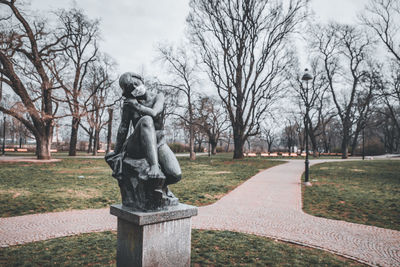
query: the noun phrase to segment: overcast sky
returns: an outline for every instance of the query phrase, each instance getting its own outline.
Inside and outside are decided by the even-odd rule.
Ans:
[[[143,71],[147,74],[152,75],[156,75],[159,70],[154,60],[157,54],[157,45],[164,42],[179,43],[183,38],[185,31],[185,20],[189,11],[188,0],[120,0],[116,1],[102,0],[81,0],[74,3],[83,10],[92,18],[99,18],[101,21],[101,29],[103,38],[101,49],[113,57],[119,65],[118,72],[132,71],[141,73]],[[311,8],[313,9],[318,20],[326,22],[330,20],[346,23],[351,23],[355,21],[357,14],[366,4],[367,0],[311,0]],[[62,7],[67,8],[72,6],[73,1],[35,0],[31,0],[31,7],[41,11],[52,10]]]

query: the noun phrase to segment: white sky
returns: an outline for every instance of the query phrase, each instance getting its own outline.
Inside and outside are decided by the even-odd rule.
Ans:
[[[101,28],[103,39],[101,46],[101,50],[107,53],[115,59],[119,66],[119,72],[133,71],[141,73],[142,71],[150,75],[159,75],[160,68],[154,60],[157,55],[157,47],[159,43],[167,42],[178,43],[182,40],[185,32],[185,20],[189,10],[189,0],[120,0],[116,1],[104,0],[79,0],[74,4],[83,9],[92,18],[99,18],[101,22]],[[355,22],[357,14],[366,4],[368,0],[311,0],[311,7],[319,21],[325,22],[331,20],[346,23]],[[62,7],[67,8],[72,6],[73,1],[36,0],[31,0],[31,8],[41,11],[52,10]]]

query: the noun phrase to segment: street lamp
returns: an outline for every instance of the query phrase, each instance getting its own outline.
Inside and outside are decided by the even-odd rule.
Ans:
[[[6,126],[6,117],[7,116],[3,115],[3,135],[2,150],[2,154],[4,157],[5,153],[5,142]]]
[[[305,168],[305,185],[307,186],[311,186],[311,184],[309,181],[309,161],[308,136],[308,129],[309,105],[308,96],[309,86],[308,84],[312,77],[308,72],[308,69],[305,69],[305,71],[301,79],[301,80],[306,82],[305,103],[306,107],[305,122],[305,145],[306,149]]]
[[[365,124],[362,130],[362,160],[365,160]]]

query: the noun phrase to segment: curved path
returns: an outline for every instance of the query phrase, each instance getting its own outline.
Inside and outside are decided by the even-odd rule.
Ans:
[[[389,266],[400,266],[400,232],[381,228],[316,217],[306,214],[302,210],[300,177],[303,171],[304,163],[297,159],[261,172],[244,183],[215,203],[211,205],[199,208],[199,215],[193,218],[193,228],[202,229],[227,230],[254,234],[300,244],[325,250],[372,265]],[[71,211],[4,218],[0,218],[0,246],[4,247],[12,245],[89,232],[111,230],[116,230],[116,217],[109,215],[109,208],[106,209]],[[314,160],[312,164],[319,163],[323,161]]]
[[[193,219],[193,227],[200,229],[227,230],[247,233],[274,238],[325,250],[372,265],[391,266],[400,266],[400,232],[398,231],[311,216],[302,211],[301,186],[300,177],[304,169],[304,161],[294,160],[286,164],[279,165],[261,172],[247,181],[214,204],[199,209],[199,215]],[[313,160],[312,164],[324,162],[317,160]]]

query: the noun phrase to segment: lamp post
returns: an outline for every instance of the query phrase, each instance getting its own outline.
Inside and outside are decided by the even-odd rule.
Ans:
[[[362,160],[365,160],[365,124],[362,131]]]
[[[309,86],[308,84],[312,77],[308,72],[308,69],[305,69],[305,71],[301,79],[303,82],[304,80],[306,84],[305,101],[306,108],[305,121],[304,119],[305,125],[305,145],[306,149],[305,168],[305,185],[307,186],[311,186],[311,184],[309,181],[309,158],[308,139],[308,127],[309,107],[308,95],[309,91]]]
[[[3,135],[2,150],[2,154],[4,157],[5,153],[5,142],[6,126],[6,117],[7,116],[3,115]]]

